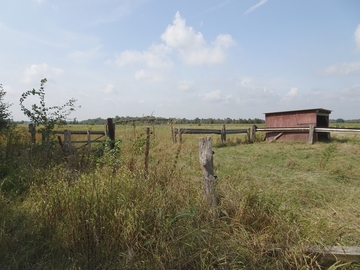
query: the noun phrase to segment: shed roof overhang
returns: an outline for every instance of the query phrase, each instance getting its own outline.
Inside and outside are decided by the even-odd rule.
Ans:
[[[308,109],[296,110],[286,111],[272,112],[264,113],[265,115],[278,114],[287,114],[303,112],[315,112],[319,115],[327,115],[331,114],[331,110],[329,110],[321,108],[315,108],[313,109]]]

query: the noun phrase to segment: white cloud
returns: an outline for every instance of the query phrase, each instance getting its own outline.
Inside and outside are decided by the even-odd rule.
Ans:
[[[115,88],[113,84],[108,84],[105,88],[100,90],[102,92],[106,94],[109,94],[114,92]]]
[[[115,61],[108,61],[108,63],[114,62],[121,67],[138,64],[139,65],[144,65],[148,68],[162,68],[167,69],[172,67],[173,63],[169,57],[173,50],[176,50],[179,54],[181,59],[188,65],[206,65],[219,64],[225,62],[227,57],[226,49],[237,44],[229,34],[221,34],[210,44],[207,43],[200,32],[195,32],[192,27],[186,26],[185,20],[180,15],[178,11],[173,19],[173,24],[168,26],[165,31],[161,36],[164,43],[153,45],[148,49],[144,51],[128,50],[122,52],[115,57]]]
[[[178,11],[173,19],[173,24],[168,26],[165,31],[161,36],[161,38],[166,44],[168,46],[177,50],[181,58],[186,64],[191,65],[219,64],[225,62],[226,58],[226,54],[225,49],[236,44],[230,35],[219,35],[211,45],[208,45],[203,37],[202,33],[196,31],[191,27],[186,26],[186,22],[180,15]]]
[[[165,80],[163,76],[162,75],[155,72],[153,72],[145,70],[140,70],[136,72],[134,76],[136,80],[141,81],[143,81],[149,83],[153,83],[160,82]]]
[[[354,32],[354,37],[356,44],[358,53],[359,51],[360,53],[360,24],[359,24],[356,29],[355,34]]]
[[[180,81],[178,85],[178,88],[180,91],[187,92],[191,91],[193,87],[193,83],[192,82],[183,80],[184,81]]]
[[[218,89],[218,90],[213,91],[209,93],[207,93],[203,95],[202,94],[202,99],[206,101],[214,102],[215,101],[221,101],[222,97],[221,90]]]
[[[172,67],[173,63],[171,61],[167,56],[171,51],[171,49],[163,44],[155,45],[151,46],[148,50],[141,52],[128,50],[123,52],[117,56],[115,61],[118,66],[123,67],[127,65],[136,64],[144,64],[150,68],[167,68]]]
[[[269,0],[261,0],[259,3],[251,7],[246,11],[245,11],[244,15],[245,15],[252,12],[256,9],[258,8],[267,2]]]
[[[298,88],[296,87],[292,87],[288,93],[287,92],[286,97],[293,97],[297,95],[298,93]]]
[[[63,69],[58,68],[54,67],[50,67],[48,64],[44,63],[44,64],[35,65],[31,65],[31,67],[26,69],[24,73],[23,82],[25,83],[40,82],[41,79],[45,78],[49,79],[53,77],[61,75],[64,71]]]
[[[200,96],[204,101],[211,102],[228,102],[232,97],[232,95],[223,96],[225,95],[223,95],[220,89],[217,89],[217,90],[207,93],[204,94]]]
[[[360,62],[353,62],[351,63],[341,63],[335,64],[330,66],[324,70],[318,72],[318,74],[323,75],[343,75],[360,74]]]

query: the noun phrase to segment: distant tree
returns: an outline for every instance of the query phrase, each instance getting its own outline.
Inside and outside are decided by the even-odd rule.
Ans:
[[[228,118],[225,119],[225,124],[231,124],[232,123],[232,119],[228,117]]]
[[[42,127],[48,136],[55,126],[61,126],[66,123],[66,119],[75,109],[75,99],[71,99],[63,105],[59,106],[55,106],[47,107],[45,103],[45,90],[44,86],[48,79],[44,78],[41,82],[39,90],[32,89],[23,93],[20,99],[20,103],[21,109],[26,116],[37,126],[42,126]],[[24,104],[25,100],[30,96],[37,96],[39,99],[39,104],[33,104],[29,110]]]
[[[9,107],[13,104],[10,104],[4,101],[4,97],[6,94],[6,93],[3,88],[2,84],[0,84],[0,132],[6,130],[9,126],[10,122],[11,112],[9,111]]]
[[[337,118],[339,119],[336,119],[336,123],[345,123],[345,120],[341,118]]]

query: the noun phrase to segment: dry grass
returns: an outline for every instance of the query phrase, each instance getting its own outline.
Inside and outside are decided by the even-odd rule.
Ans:
[[[359,162],[360,140],[356,137],[337,137],[330,143],[318,143],[311,145],[300,143],[246,143],[244,134],[228,136],[228,146],[217,145],[218,138],[214,137],[214,164],[217,177],[216,190],[219,201],[218,211],[221,217],[213,219],[203,198],[202,179],[198,158],[198,135],[184,135],[182,144],[172,144],[170,126],[157,126],[151,140],[149,174],[144,173],[144,127],[123,127],[116,130],[120,140],[116,150],[100,149],[93,153],[79,152],[65,160],[55,144],[52,149],[33,148],[29,154],[21,147],[16,155],[11,154],[11,168],[1,177],[0,212],[0,247],[2,251],[1,269],[145,269],[327,269],[328,264],[323,264],[314,257],[306,253],[306,247],[314,245],[359,245],[360,233],[359,227],[360,175]],[[11,146],[4,144],[1,151],[16,150],[15,144]],[[341,269],[357,269],[359,265],[349,264]],[[41,163],[44,155],[52,158],[47,163]]]

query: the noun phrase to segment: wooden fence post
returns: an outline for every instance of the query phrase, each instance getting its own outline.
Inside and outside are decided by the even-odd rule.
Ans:
[[[176,143],[175,131],[174,131],[172,119],[170,123],[171,125],[171,134],[173,142],[174,143]]]
[[[31,134],[31,141],[34,145],[36,141],[36,126],[32,123],[30,124],[29,125],[29,131]]]
[[[64,141],[63,145],[65,150],[69,152],[71,151],[72,147],[71,136],[71,132],[68,130],[64,130]]]
[[[308,142],[309,144],[313,144],[314,142],[314,126],[312,123],[309,127],[309,135]]]
[[[90,130],[87,130],[87,134],[88,146],[89,150],[91,150],[91,134]]]
[[[257,127],[258,126],[254,125],[252,127],[252,142],[254,143],[256,140],[256,135]]]
[[[250,143],[251,142],[250,139],[251,141],[250,136],[250,128],[248,128],[247,131],[247,142]]]
[[[146,129],[146,136],[145,153],[145,176],[149,175],[148,174],[148,168],[149,156],[150,140],[150,127],[147,126]]]
[[[210,208],[214,216],[217,217],[217,210],[216,212],[217,200],[215,190],[214,188],[215,180],[213,165],[213,159],[212,142],[211,137],[199,138],[199,154],[200,164],[203,172],[204,184],[204,188],[205,196],[208,202],[209,202]]]
[[[181,144],[182,142],[182,134],[181,129],[178,129],[179,141]]]
[[[226,143],[226,129],[225,124],[222,125],[221,134],[221,141],[222,143]]]
[[[115,124],[113,122],[112,118],[107,118],[107,126],[108,134],[110,141],[110,149],[114,149],[115,145]]]

